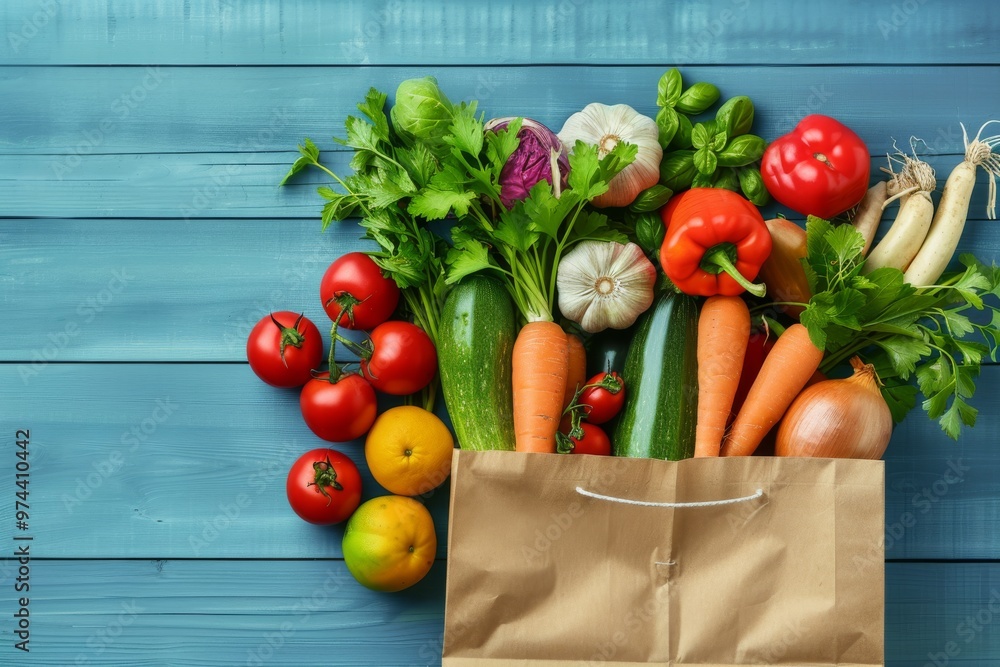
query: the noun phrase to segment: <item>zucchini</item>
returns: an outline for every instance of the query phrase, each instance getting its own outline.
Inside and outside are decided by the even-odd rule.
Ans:
[[[633,457],[677,460],[693,457],[697,411],[697,306],[693,297],[666,291],[659,295],[640,321],[626,356],[622,375],[627,391],[625,404],[614,432],[613,445],[615,455]]]
[[[588,378],[600,373],[613,371],[622,372],[625,358],[635,329],[635,324],[627,329],[621,330],[607,329],[591,336],[586,342],[587,354],[587,368]]]
[[[514,450],[511,358],[516,332],[514,308],[506,289],[498,282],[485,276],[472,275],[455,285],[445,300],[438,332],[438,355],[440,380],[447,408],[460,448],[470,450]]]

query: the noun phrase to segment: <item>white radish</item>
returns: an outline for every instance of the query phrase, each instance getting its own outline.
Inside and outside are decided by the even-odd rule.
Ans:
[[[870,188],[858,206],[851,223],[862,235],[865,239],[865,244],[862,255],[867,255],[881,220],[884,207],[883,205],[887,198],[887,183],[881,180]]]
[[[982,167],[989,175],[989,192],[987,206],[987,217],[995,220],[996,190],[996,178],[1000,173],[1000,156],[991,150],[1000,144],[1000,135],[980,139],[982,132],[989,125],[1000,121],[992,120],[982,126],[973,141],[969,142],[966,130],[962,124],[963,137],[966,148],[964,161],[954,168],[948,178],[928,234],[918,253],[905,271],[904,280],[915,286],[926,286],[934,284],[945,270],[953,256],[963,232],[974,187],[977,167]]]
[[[904,155],[904,167],[901,175],[901,182],[912,184],[909,188],[886,200],[883,207],[889,204],[893,199],[906,197],[888,233],[872,251],[862,269],[865,274],[880,268],[887,267],[905,270],[917,254],[927,235],[933,219],[934,209],[930,194],[936,187],[936,181],[933,169],[927,163]]]

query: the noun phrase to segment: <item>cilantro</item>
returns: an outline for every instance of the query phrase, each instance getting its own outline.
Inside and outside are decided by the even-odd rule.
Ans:
[[[957,438],[963,426],[974,426],[978,411],[967,402],[974,395],[976,379],[984,356],[996,361],[1000,320],[1000,310],[983,297],[1000,295],[1000,268],[986,266],[970,255],[962,255],[963,271],[943,276],[939,284],[917,288],[905,282],[902,271],[884,267],[862,276],[864,240],[850,224],[837,226],[811,215],[807,221],[807,255],[802,262],[813,295],[800,317],[814,343],[827,353],[820,369],[826,372],[859,353],[875,366],[883,385],[881,390],[897,423],[917,404],[917,393],[923,394],[922,408],[949,437]],[[991,322],[987,326],[968,316],[970,309],[980,310],[991,309]]]

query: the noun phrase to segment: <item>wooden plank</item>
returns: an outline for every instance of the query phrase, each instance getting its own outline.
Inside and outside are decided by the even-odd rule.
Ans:
[[[319,219],[277,220],[246,220],[154,221],[142,220],[0,220],[0,299],[16,324],[0,330],[0,361],[17,362],[14,374],[18,386],[33,379],[48,363],[75,361],[245,361],[245,339],[254,324],[272,310],[301,311],[323,329],[330,325],[318,298],[319,281],[330,262],[347,251],[372,248],[353,223],[334,225],[321,233]],[[970,222],[960,250],[974,253],[986,262],[1000,260],[1000,240],[994,222]]]
[[[97,155],[83,156],[75,169],[61,170],[67,156],[37,155],[0,156],[0,201],[4,201],[4,217],[91,218],[159,218],[191,221],[207,218],[318,218],[323,202],[315,192],[317,185],[330,185],[330,178],[316,169],[297,175],[293,182],[281,189],[277,186],[298,154],[287,152]],[[986,219],[987,173],[978,169],[976,186],[970,206],[970,219]],[[927,161],[936,169],[941,190],[948,174],[962,159],[955,154],[926,156]],[[320,158],[337,174],[349,174],[350,153],[326,150]],[[879,170],[887,163],[883,154],[872,158],[873,179],[884,177]],[[763,209],[766,214],[780,209],[777,205]]]
[[[168,651],[171,664],[208,666],[246,664],[255,656],[264,664],[293,665],[315,664],[318,654],[337,665],[439,664],[444,604],[444,561],[438,561],[424,580],[401,594],[378,594],[360,587],[339,560],[215,561],[156,560],[68,561],[33,560],[31,576],[31,653],[16,658],[16,664],[60,667],[69,664],[99,664],[106,667],[159,665]],[[886,666],[891,667],[943,664],[967,667],[993,665],[1000,650],[996,621],[1000,612],[1000,563],[890,563],[886,565]],[[15,665],[12,641],[0,646],[0,661]],[[12,587],[3,585],[4,609],[12,609]],[[0,574],[10,567],[10,560],[0,562]]]
[[[303,423],[296,390],[279,390],[261,383],[245,364],[60,364],[47,367],[27,385],[21,385],[11,364],[0,365],[4,406],[0,432],[12,435],[19,429],[30,430],[30,491],[32,548],[38,557],[231,558],[328,558],[340,556],[343,526],[317,527],[300,520],[288,507],[284,480],[293,461],[306,451],[330,445],[313,435]],[[363,474],[363,499],[387,494],[369,474],[361,441],[333,446],[351,456]],[[448,485],[425,496],[434,515],[442,554],[446,538]],[[2,472],[3,488],[14,489],[14,465]],[[11,540],[12,522],[4,522],[0,539]],[[380,410],[399,403],[398,399],[380,399]]]
[[[250,665],[439,665],[443,624],[445,562],[437,561],[426,578],[411,588],[393,595],[363,589],[353,578],[341,560],[190,561],[158,560],[66,561],[32,560],[30,582],[31,653],[17,651],[9,631],[0,649],[0,664],[29,666],[99,665],[103,667],[149,667],[166,664],[191,666]],[[5,582],[2,594],[5,612],[17,611],[12,584]]]
[[[229,0],[192,0],[181,4],[165,1],[120,0],[114,3],[13,0],[0,8],[0,24],[8,27],[0,51],[4,61],[20,64],[126,64],[155,62],[175,64],[390,64],[419,62],[444,64],[541,63],[772,63],[777,64],[998,62],[999,50],[989,36],[1000,30],[1000,19],[992,6],[974,2],[869,4],[861,0],[811,7],[808,12],[784,11],[743,0],[714,0],[666,5],[650,0],[630,3],[626,12],[613,3],[564,0],[465,3],[452,0],[427,5],[413,0],[388,0],[379,3],[339,2],[335,6],[315,0],[287,4],[271,0],[249,6]]]
[[[596,68],[577,65],[525,67],[497,66],[493,60],[490,66],[320,67],[0,67],[0,99],[18,101],[4,108],[0,147],[2,154],[40,154],[63,157],[58,161],[75,173],[73,156],[120,153],[261,152],[292,150],[305,135],[318,140],[343,132],[343,120],[372,85],[393,95],[400,80],[434,74],[451,100],[476,99],[487,116],[527,115],[558,130],[567,117],[591,102],[628,103],[644,114],[655,114],[656,87],[665,65],[624,67],[618,65]],[[958,122],[977,126],[995,116],[1000,103],[1000,89],[985,84],[998,78],[998,67],[961,65],[945,67],[847,66],[822,67],[696,66],[683,67],[685,82],[712,81],[726,96],[749,95],[757,107],[756,132],[767,139],[786,133],[799,118],[814,111],[838,117],[868,141],[873,155],[891,150],[893,137],[904,142],[912,134],[924,138],[936,152],[957,152],[962,144]],[[935,91],[914,103],[914,91]],[[57,104],[53,104],[53,91],[59,91]]]
[[[19,381],[14,364],[1,364],[0,385],[5,387],[0,432],[12,435],[18,429],[31,429],[31,528],[38,557],[80,558],[134,557],[139,558],[329,558],[340,554],[341,528],[322,529],[303,523],[287,507],[283,484],[289,464],[303,451],[324,445],[303,425],[295,392],[272,389],[257,380],[245,364],[52,364],[25,385]],[[917,409],[894,433],[886,458],[887,559],[992,558],[1000,547],[1000,537],[993,528],[1000,519],[1000,504],[995,481],[1000,475],[1000,366],[984,367],[973,404],[981,409],[977,426],[953,443]],[[443,550],[448,492],[443,488],[428,498]],[[365,477],[366,498],[383,493],[368,475],[360,444],[338,445],[357,462]],[[0,474],[2,488],[13,488],[13,465]],[[11,539],[12,521],[0,524],[0,540]]]

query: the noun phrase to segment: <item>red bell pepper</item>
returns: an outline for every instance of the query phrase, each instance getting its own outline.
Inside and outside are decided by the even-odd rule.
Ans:
[[[761,163],[761,176],[768,191],[777,201],[802,214],[829,219],[857,205],[865,195],[869,186],[870,160],[868,148],[856,133],[835,119],[814,113],[802,119],[793,131],[773,141],[764,152]]]
[[[674,197],[660,212],[666,228],[660,252],[661,264],[667,277],[684,293],[697,296],[738,295],[745,290],[760,297],[765,293],[765,286],[751,283],[771,252],[772,240],[764,221],[757,208],[742,196],[726,189],[712,188],[694,188]]]

